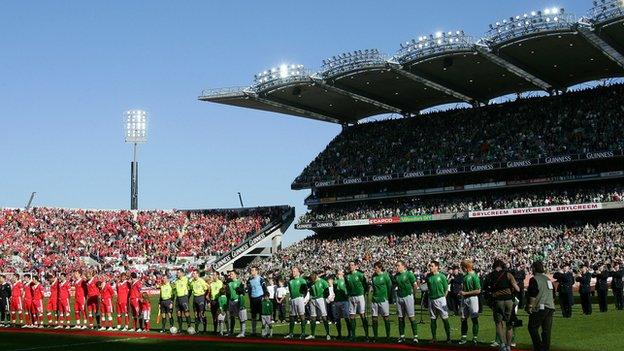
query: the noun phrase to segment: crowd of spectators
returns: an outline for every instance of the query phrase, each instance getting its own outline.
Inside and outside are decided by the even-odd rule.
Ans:
[[[332,270],[346,267],[350,261],[359,261],[361,269],[370,277],[373,271],[373,264],[379,261],[390,270],[398,260],[404,260],[416,274],[424,274],[427,270],[427,264],[432,260],[438,260],[442,266],[448,267],[458,265],[461,260],[468,258],[474,260],[477,270],[488,271],[494,258],[500,258],[514,267],[524,265],[528,267],[535,259],[542,259],[550,270],[556,270],[565,264],[570,264],[574,269],[585,263],[595,266],[620,261],[624,256],[624,222],[617,221],[594,224],[585,222],[536,225],[510,225],[487,229],[436,231],[429,230],[399,234],[357,235],[327,235],[316,234],[286,248],[271,257],[255,263],[265,272],[274,272],[285,275],[292,266],[297,265],[305,272]]]
[[[187,256],[198,258],[220,255],[260,230],[282,213],[278,209],[267,208],[242,212],[222,210],[202,211],[144,211],[134,212],[123,210],[93,210],[50,208],[41,207],[28,210],[14,209],[0,209],[0,272],[13,270],[25,272],[44,271],[69,272],[95,265],[102,271],[126,270],[134,264],[141,264],[149,270],[155,267],[173,263],[180,257]]]
[[[336,205],[320,206],[305,214],[300,219],[301,223],[319,222],[334,220],[348,220],[402,216],[410,216],[430,214],[453,213],[484,210],[519,208],[587,203],[618,202],[624,201],[624,186],[618,185],[591,187],[576,187],[565,189],[524,190],[515,192],[476,193],[462,194],[452,197],[397,198],[372,202],[353,202]]]
[[[620,98],[624,92],[624,85],[617,84],[578,92],[571,92],[558,96],[524,99],[513,102],[482,107],[433,113],[416,117],[364,123],[345,128],[304,170],[294,184],[311,184],[317,181],[334,180],[371,175],[391,174],[488,163],[513,161],[552,156],[569,155],[590,152],[624,150],[624,119],[620,118],[624,110],[624,101]]]

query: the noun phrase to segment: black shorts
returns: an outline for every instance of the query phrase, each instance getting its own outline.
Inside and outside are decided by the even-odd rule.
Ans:
[[[188,296],[183,296],[181,297],[177,297],[176,300],[176,304],[177,310],[183,312],[188,312],[189,310]]]
[[[262,306],[262,297],[258,297],[254,298],[252,296],[250,303],[251,312],[252,316],[257,314],[261,314]]]
[[[159,305],[160,307],[160,312],[163,313],[172,313],[173,311],[173,303],[172,299],[168,299],[166,300],[162,300]]]
[[[204,312],[205,310],[205,306],[206,300],[204,296],[194,296],[193,301],[193,305],[194,311]]]

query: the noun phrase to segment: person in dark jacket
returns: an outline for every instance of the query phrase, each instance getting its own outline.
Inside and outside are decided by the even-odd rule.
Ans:
[[[607,280],[611,274],[605,265],[601,265],[597,267],[592,275],[593,278],[596,278],[596,289],[598,296],[599,308],[600,312],[607,312],[608,309],[607,306],[608,283]]]
[[[615,307],[618,311],[624,309],[623,293],[624,283],[623,278],[624,280],[624,269],[622,269],[620,263],[618,262],[614,264],[613,269],[610,275],[612,279],[611,283],[611,287],[613,294],[615,302]]]
[[[450,292],[447,297],[449,308],[455,315],[459,315],[460,300],[459,295],[462,290],[463,278],[463,274],[459,270],[459,266],[453,266],[451,273],[448,278],[450,288]]]
[[[574,284],[574,277],[572,273],[568,264],[565,264],[558,272],[554,273],[553,278],[557,280],[558,285],[557,290],[559,294],[559,301],[562,311],[562,316],[565,318],[572,318],[572,307],[574,303],[573,297],[573,293],[572,288]]]
[[[519,310],[524,308],[525,300],[525,287],[524,285],[527,273],[526,274],[526,269],[524,264],[519,264],[516,269],[512,271],[512,275],[513,274],[520,289],[520,290],[517,295],[518,295],[519,302],[518,306]]]
[[[10,324],[9,318],[9,303],[11,296],[11,284],[6,281],[6,277],[4,275],[0,275],[0,326],[4,326],[5,322],[7,326]]]
[[[575,280],[579,283],[579,290],[582,309],[584,315],[592,315],[591,292],[591,284],[592,274],[588,270],[588,266],[584,264],[580,266],[580,271],[577,275]]]

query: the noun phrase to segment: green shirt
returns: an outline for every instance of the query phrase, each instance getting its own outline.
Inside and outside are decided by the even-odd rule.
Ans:
[[[416,278],[412,271],[405,270],[404,272],[395,274],[395,278],[397,285],[397,296],[403,298],[413,294],[413,287],[416,282]]]
[[[166,284],[161,286],[160,289],[160,299],[163,300],[168,300],[172,298],[173,294],[173,288],[171,284],[169,283]]]
[[[347,301],[348,299],[345,280],[343,279],[335,279],[334,281],[333,288],[335,297],[334,301]]]
[[[384,302],[389,300],[390,292],[391,294],[392,285],[389,274],[387,272],[383,272],[379,274],[374,274],[372,278],[372,284],[373,292],[372,301],[378,303]]]
[[[176,295],[177,297],[181,297],[188,296],[189,288],[189,281],[187,277],[183,276],[182,278],[178,278],[175,282],[175,287]]]
[[[481,285],[480,280],[477,274],[473,271],[472,271],[463,276],[463,285],[462,289],[465,293],[466,292],[477,290],[481,290]]]
[[[291,279],[288,284],[289,291],[290,295],[290,298],[293,299],[298,298],[303,296],[301,293],[301,288],[302,286],[307,284],[305,279],[300,276],[297,278]]]
[[[228,303],[226,295],[219,295],[218,300],[217,299],[219,308],[223,311],[227,311],[228,309]]]
[[[236,280],[230,281],[228,284],[229,294],[231,301],[238,301],[239,297],[238,293],[236,292],[237,288],[241,285],[241,280],[240,282],[237,278]]]
[[[208,289],[208,285],[205,280],[199,278],[195,280],[191,280],[191,283],[190,283],[193,295],[194,297],[204,296],[206,292]]]
[[[270,299],[264,299],[262,300],[261,309],[261,315],[266,316],[268,316],[272,315],[273,311],[273,305]]]
[[[317,299],[326,297],[325,296],[325,291],[327,290],[329,286],[328,282],[324,279],[320,278],[318,278],[312,285],[310,294],[312,299]]]
[[[439,272],[436,274],[431,274],[426,278],[427,283],[429,298],[430,300],[434,300],[446,296],[448,288],[448,282],[446,276]]]
[[[361,271],[357,270],[351,273],[346,276],[346,285],[347,291],[349,296],[359,296],[364,295],[366,282],[364,274]]]

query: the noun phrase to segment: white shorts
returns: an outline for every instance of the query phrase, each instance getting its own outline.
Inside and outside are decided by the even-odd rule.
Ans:
[[[443,319],[448,319],[448,309],[446,299],[447,298],[443,296],[432,301],[430,298],[429,305],[430,319],[435,319],[439,317]]]
[[[360,296],[350,296],[349,299],[349,314],[351,315],[360,314],[360,315],[365,313],[365,300],[363,295],[358,295]]]
[[[263,327],[264,326],[270,326],[272,321],[272,316],[270,315],[262,315],[261,318]]]
[[[310,317],[315,317],[319,316],[321,317],[325,317],[327,316],[327,312],[326,305],[324,298],[317,298],[319,299],[314,299],[310,300]]]
[[[400,319],[405,317],[412,318],[415,316],[414,297],[413,295],[409,295],[404,297],[397,297],[397,314]]]
[[[225,321],[226,317],[226,313],[224,312],[222,312],[218,314],[217,319],[220,322]]]
[[[384,317],[390,316],[389,315],[389,304],[388,300],[383,302],[372,302],[371,305],[372,317],[376,317],[380,315]]]
[[[247,310],[245,309],[240,309],[238,313],[239,320],[242,322],[246,321],[247,319]]]
[[[305,313],[305,309],[304,298],[302,297],[298,297],[290,300],[290,316],[303,316]]]
[[[151,311],[149,310],[143,310],[142,312],[141,310],[141,315],[142,319],[149,321],[151,317]]]
[[[479,305],[478,296],[470,296],[462,299],[461,304],[461,318],[475,318],[479,316]]]

